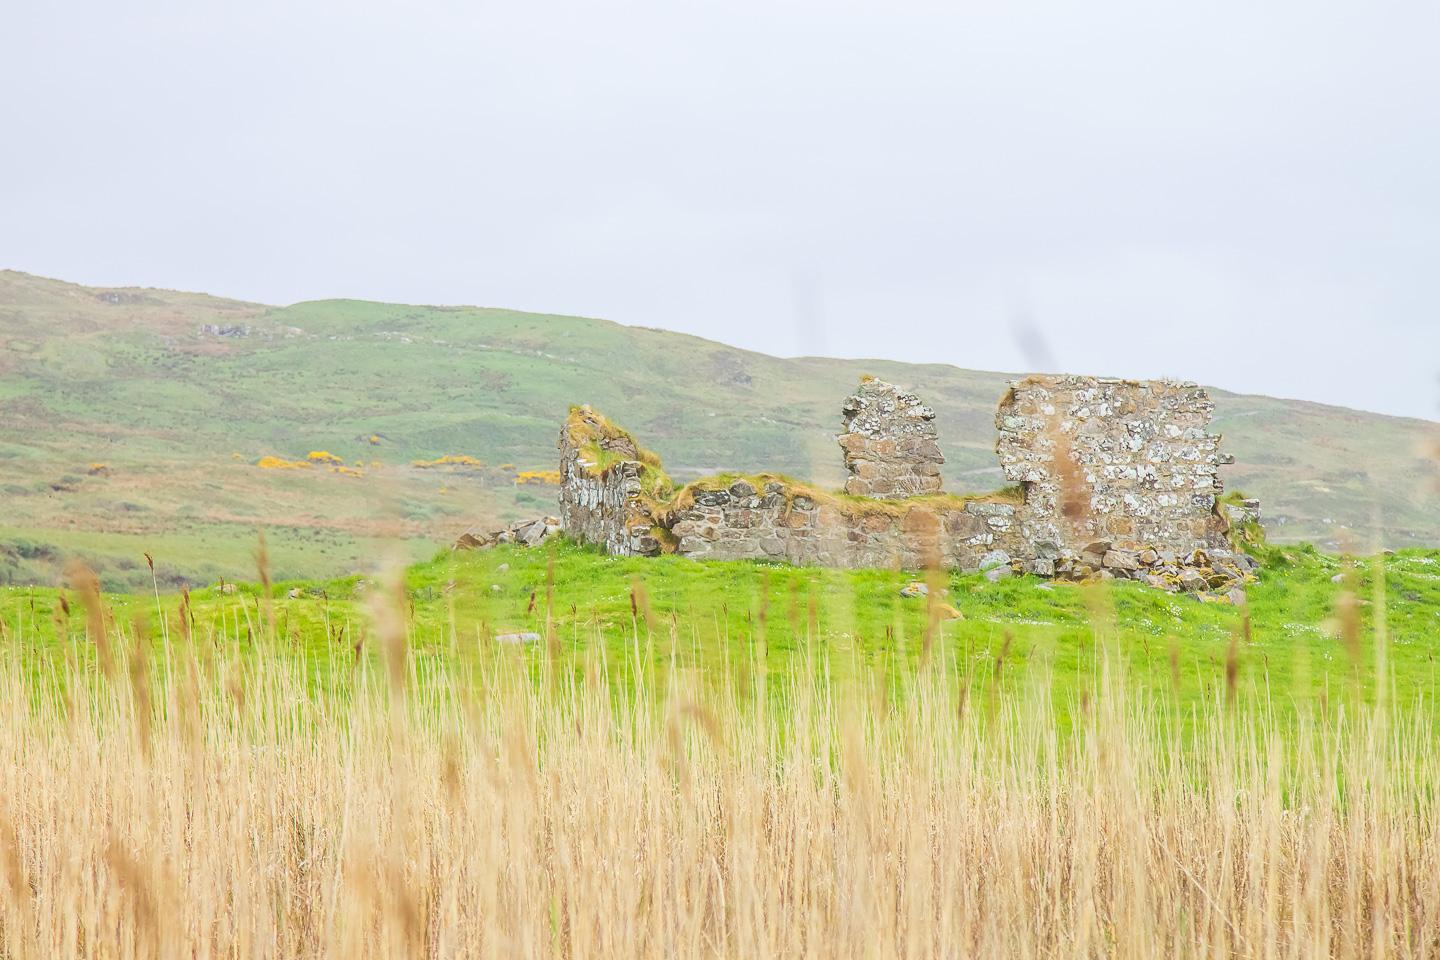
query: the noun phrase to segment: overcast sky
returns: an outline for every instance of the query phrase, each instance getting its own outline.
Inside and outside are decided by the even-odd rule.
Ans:
[[[469,303],[588,315],[694,333],[778,355],[823,354],[945,362],[971,368],[1181,376],[1232,389],[1298,397],[1436,419],[1440,410],[1440,6],[1433,0],[1219,0],[1215,2],[748,2],[407,2],[6,0],[0,26],[0,265],[87,283],[192,289],[272,303],[336,296],[428,303]]]

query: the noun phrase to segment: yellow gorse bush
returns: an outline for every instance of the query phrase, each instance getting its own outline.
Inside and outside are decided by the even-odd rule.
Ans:
[[[460,467],[479,468],[484,465],[479,459],[466,455],[446,455],[433,460],[412,460],[412,465],[419,468],[431,468],[451,466]]]
[[[538,470],[534,471],[520,471],[513,482],[517,485],[533,484],[552,485],[558,485],[561,481],[560,472],[556,470]]]
[[[287,460],[279,457],[267,455],[257,461],[256,466],[262,469],[271,470],[304,469],[310,466],[309,462]]]

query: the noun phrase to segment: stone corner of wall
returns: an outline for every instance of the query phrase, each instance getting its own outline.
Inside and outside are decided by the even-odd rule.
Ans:
[[[647,470],[662,471],[658,457],[640,447],[629,432],[586,404],[572,407],[561,428],[559,439],[561,484],[558,495],[561,525],[565,534],[576,542],[600,546],[613,556],[652,555],[662,552],[662,538],[655,534],[659,521],[643,497]]]

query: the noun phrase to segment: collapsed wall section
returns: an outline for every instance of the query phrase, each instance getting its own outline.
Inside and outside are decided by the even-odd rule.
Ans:
[[[808,566],[917,569],[933,566],[971,570],[1008,564],[1022,550],[1016,518],[1017,504],[995,500],[936,497],[909,502],[871,501],[823,493],[783,479],[764,476],[730,482],[702,481],[686,489],[669,520],[679,554],[699,559],[768,559]]]

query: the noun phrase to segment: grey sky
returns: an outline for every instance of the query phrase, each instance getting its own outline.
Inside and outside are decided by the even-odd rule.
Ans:
[[[89,283],[170,286],[278,303],[329,296],[492,305],[581,314],[692,332],[770,353],[893,357],[989,369],[1027,369],[1047,353],[1059,367],[1080,372],[1183,376],[1225,387],[1434,418],[1440,415],[1440,4],[1425,2],[1054,2],[942,3],[732,2],[486,3],[254,0],[232,4],[9,1],[0,20],[0,265]],[[1016,328],[1040,330],[1039,349],[1024,350]]]

